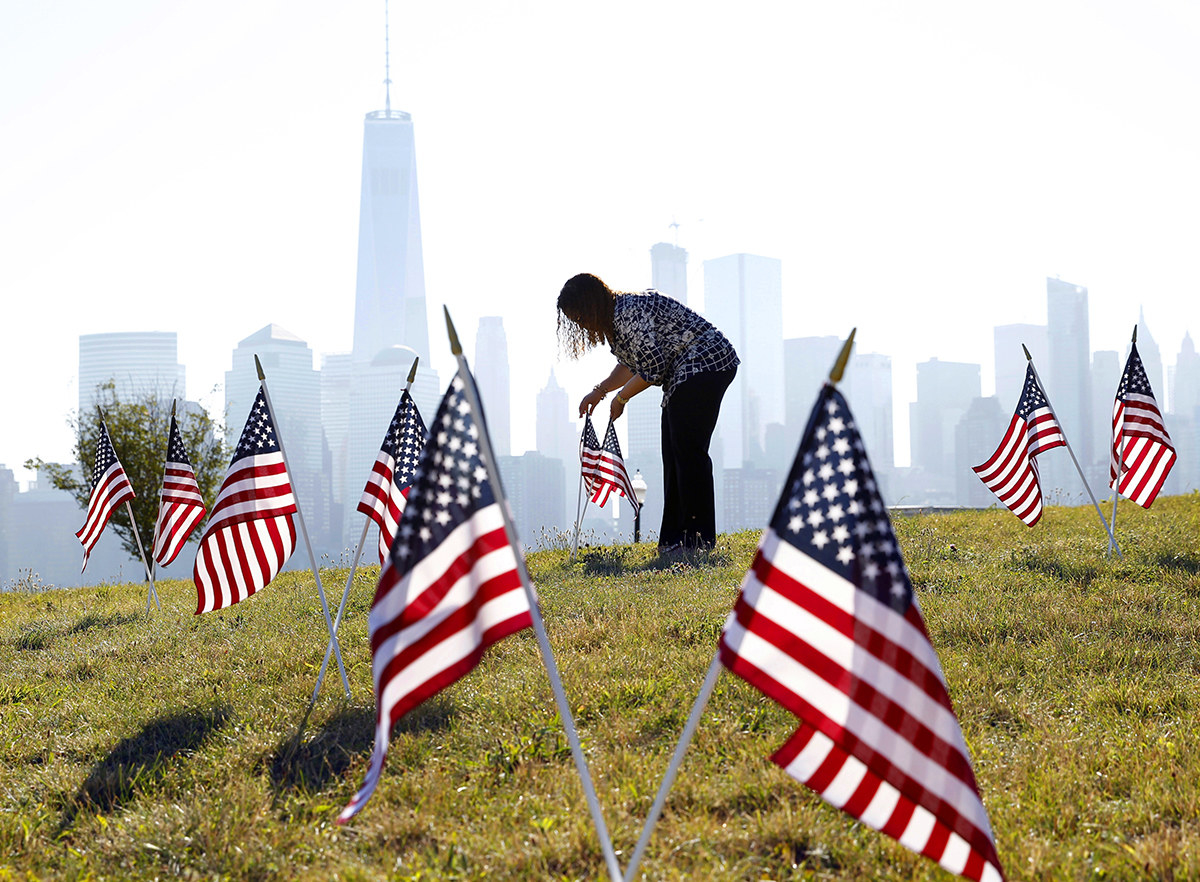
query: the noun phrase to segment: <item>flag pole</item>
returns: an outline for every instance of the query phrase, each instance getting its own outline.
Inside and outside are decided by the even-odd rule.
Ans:
[[[149,585],[146,603],[146,612],[150,612],[150,601],[153,597],[157,609],[161,610],[161,605],[155,588],[153,575],[150,568],[139,533],[131,504],[127,498],[125,503],[136,542],[146,573]],[[106,422],[101,407],[96,404],[97,413],[106,435],[108,434]]]
[[[486,429],[480,435],[479,451],[491,484],[500,492],[496,493],[508,541],[517,552],[515,556],[519,575],[530,606],[531,620],[571,750],[611,879],[615,882],[621,882],[622,876],[595,791],[578,735],[540,612],[539,604],[510,515]],[[464,393],[478,424],[485,425],[475,387],[448,309],[443,307],[452,353],[457,360],[459,373],[464,376]]]
[[[364,523],[362,532],[358,541],[352,563],[333,625],[335,634],[339,627],[348,598],[349,593],[369,530],[371,522],[370,518],[364,517]],[[331,637],[324,657],[310,704],[315,704],[329,662],[334,648],[334,641]],[[413,361],[403,392],[408,392],[415,377],[419,361],[419,357]]]
[[[661,784],[625,873],[624,882],[632,882],[676,776],[684,755],[698,727],[700,717],[710,698],[722,668],[719,649],[710,665]],[[830,372],[829,381],[834,384],[841,382],[852,348],[857,328],[853,328],[839,353]]]
[[[1064,445],[1069,453],[1091,501],[1110,539],[1110,549],[1116,549],[1118,557],[1123,557],[1109,523],[1105,519],[1102,512],[1071,446],[1051,401],[1045,386],[1041,380],[1031,355],[1025,344],[1021,344],[1023,351],[1046,400],[1047,404],[1059,425],[1059,429],[1062,434]]]
[[[315,557],[299,502],[299,497],[293,482],[292,491],[296,506],[301,532],[306,546],[324,615],[331,638],[334,642],[334,650],[340,670],[346,698],[350,697],[349,685],[339,646],[336,641],[336,634],[324,593]],[[274,420],[275,409],[271,401],[265,375],[257,354],[255,354],[255,364],[266,404]],[[284,465],[289,477],[289,482],[293,481],[293,473],[289,464],[279,424],[275,422],[276,435]]]
[[[582,514],[586,509],[586,502],[584,501],[583,486],[583,482],[582,459],[581,464],[579,483],[579,489],[577,495],[577,513],[570,561],[575,562],[578,548],[578,540],[581,528],[581,522]],[[581,438],[580,445],[580,452],[582,457],[582,447],[583,443]]]
[[[1113,489],[1114,497],[1111,518],[1111,524],[1113,533],[1115,534],[1115,522],[1117,510],[1117,504],[1120,494],[1120,483],[1124,464],[1123,451],[1118,440],[1113,440],[1116,463],[1116,474]],[[1137,335],[1137,325],[1135,324],[1132,335],[1132,344],[1136,345]],[[1111,539],[1109,550],[1111,552],[1115,539]]]
[[[163,488],[166,482],[167,463],[170,456],[170,428],[168,425],[168,439],[167,452],[164,458],[164,467],[162,480],[160,481],[158,494],[160,502],[159,509],[159,517],[161,517],[162,511],[162,502]],[[156,571],[156,565],[157,561],[153,558],[154,548],[152,544],[151,557],[149,564],[152,573]],[[172,403],[171,417],[173,421],[176,414],[177,399],[173,398]],[[157,538],[157,535],[153,535],[152,542]],[[147,611],[149,608],[149,597],[147,603]],[[157,521],[156,523],[156,534],[157,534]],[[151,580],[153,584],[153,576]]]

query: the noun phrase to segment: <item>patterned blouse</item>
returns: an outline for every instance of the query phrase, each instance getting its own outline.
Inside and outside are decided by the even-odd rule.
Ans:
[[[711,323],[679,302],[652,289],[638,294],[617,294],[614,305],[614,331],[611,350],[619,362],[652,384],[663,386],[663,406],[677,386],[699,373],[732,369],[741,363],[728,339]]]

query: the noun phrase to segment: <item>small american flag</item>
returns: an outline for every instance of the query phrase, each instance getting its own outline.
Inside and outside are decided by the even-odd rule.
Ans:
[[[1145,508],[1149,508],[1158,494],[1176,459],[1176,452],[1166,429],[1137,349],[1134,342],[1117,390],[1112,421],[1113,431],[1110,464],[1110,487]]]
[[[194,471],[184,447],[175,417],[172,414],[163,484],[160,501],[160,507],[153,537],[153,556],[160,566],[167,566],[175,559],[195,527],[200,523],[206,511]]]
[[[981,801],[964,740],[889,520],[846,401],[829,383],[818,398],[781,497],[719,641],[722,664],[798,717],[799,728],[771,759],[828,802],[953,872],[974,880],[1003,878],[986,811]]]
[[[379,527],[379,559],[381,566],[386,560],[405,506],[421,451],[429,435],[414,401],[406,388],[402,396],[388,429],[357,508],[373,520]]]
[[[603,508],[613,491],[627,498],[636,513],[639,507],[622,455],[614,424],[610,421],[607,428],[603,445],[600,444],[589,416],[585,416],[585,422],[580,449],[582,475],[586,489],[592,501]]]
[[[293,517],[297,508],[271,414],[263,391],[260,387],[202,538],[194,566],[194,580],[198,590],[198,614],[227,607],[248,597],[269,584],[290,556],[296,544],[296,532]]]
[[[463,366],[453,380],[439,408],[413,480],[413,488],[393,546],[381,572],[368,622],[372,655],[377,713],[375,744],[363,785],[337,819],[343,824],[355,815],[371,796],[381,776],[393,726],[405,713],[472,670],[488,647],[508,635],[532,625],[531,608],[519,574],[518,554],[506,534],[500,490],[491,486],[481,450],[489,444],[484,427],[476,422],[464,389],[473,379]]]
[[[91,550],[99,539],[111,515],[119,506],[135,498],[131,484],[114,450],[105,423],[101,419],[91,482],[92,486],[84,526],[75,534],[83,546],[84,556],[81,572],[85,571]]]
[[[1036,524],[1042,515],[1043,500],[1035,457],[1044,451],[1065,445],[1064,436],[1037,378],[1034,368],[1029,364],[1021,396],[1005,436],[991,458],[973,469],[987,487],[1020,519],[1029,526]]]

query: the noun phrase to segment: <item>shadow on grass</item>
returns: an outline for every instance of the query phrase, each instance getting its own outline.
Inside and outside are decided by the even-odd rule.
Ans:
[[[141,620],[139,614],[115,613],[103,616],[90,613],[83,616],[71,626],[64,628],[49,626],[43,623],[37,623],[24,627],[21,633],[12,639],[11,643],[18,650],[38,651],[45,648],[57,638],[83,633],[98,628],[114,627]]]
[[[1028,548],[1019,548],[1010,553],[1010,565],[1013,569],[1039,573],[1065,583],[1087,587],[1096,579],[1102,575],[1103,570],[1101,565],[1093,562],[1072,562],[1045,556],[1037,550]]]
[[[267,761],[269,775],[277,797],[284,791],[318,792],[333,779],[342,776],[355,758],[369,751],[373,746],[375,734],[375,714],[373,708],[346,708],[331,717],[308,740],[303,740],[303,723],[298,738],[289,738],[280,744]],[[438,731],[447,728],[455,712],[452,704],[435,698],[427,701],[406,715],[396,726],[396,732]]]
[[[1157,566],[1167,570],[1194,575],[1200,573],[1200,557],[1191,554],[1165,553],[1160,553],[1154,559]]]
[[[85,809],[108,813],[115,811],[131,800],[137,792],[153,786],[167,776],[170,759],[181,754],[187,755],[197,750],[229,719],[231,712],[227,705],[213,708],[197,709],[161,717],[148,723],[136,734],[122,740],[102,759],[95,764],[64,813],[58,832],[62,833],[70,827],[79,811]]]

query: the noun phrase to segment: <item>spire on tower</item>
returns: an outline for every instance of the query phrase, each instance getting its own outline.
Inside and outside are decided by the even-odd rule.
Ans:
[[[385,105],[385,109],[389,117],[391,112],[390,97],[390,87],[391,83],[390,74],[390,51],[389,28],[388,0],[385,0]]]

